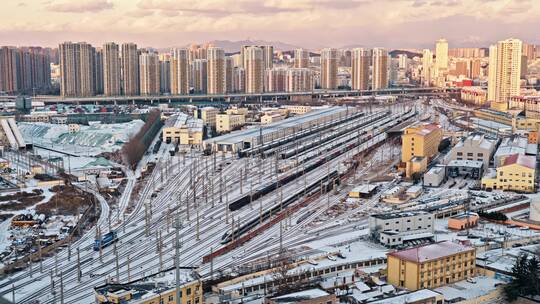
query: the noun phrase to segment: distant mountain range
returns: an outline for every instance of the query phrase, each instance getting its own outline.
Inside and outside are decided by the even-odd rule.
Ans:
[[[232,41],[228,40],[215,40],[208,42],[214,45],[222,48],[228,53],[232,53],[239,52],[241,46],[246,45],[270,45],[274,46],[274,49],[279,50],[287,51],[288,50],[293,50],[300,47],[298,46],[278,41],[251,40]]]
[[[254,40],[241,40],[237,41],[225,40],[215,40],[204,43],[199,44],[211,44],[217,47],[223,48],[226,53],[229,54],[239,53],[241,46],[246,45],[270,45],[274,46],[274,50],[279,50],[283,51],[288,54],[293,54],[294,49],[301,48],[301,46],[291,44],[278,41]],[[418,53],[411,50],[390,50],[390,56],[395,57],[399,54],[406,54],[410,58],[417,56],[421,56],[421,53]],[[340,49],[351,49],[361,47],[366,47],[359,44],[353,44],[340,47]],[[170,50],[170,48],[162,48],[158,50],[166,52]],[[182,47],[189,47],[189,45],[179,46]],[[311,55],[316,55],[316,53],[312,53]]]

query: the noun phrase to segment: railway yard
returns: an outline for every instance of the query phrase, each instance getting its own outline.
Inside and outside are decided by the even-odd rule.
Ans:
[[[253,133],[251,139],[241,138],[243,133],[235,133],[234,153],[216,149],[220,137],[209,139],[205,150],[193,149],[171,155],[171,144],[164,143],[153,153],[147,153],[135,170],[126,170],[126,182],[117,204],[111,206],[91,181],[81,181],[73,184],[95,196],[101,213],[95,225],[84,232],[81,237],[58,248],[46,258],[33,260],[23,267],[0,278],[0,294],[17,303],[90,303],[98,300],[96,293],[101,286],[160,281],[174,289],[177,271],[189,274],[187,280],[203,281],[203,288],[196,290],[195,298],[204,293],[205,303],[237,303],[260,299],[266,292],[266,280],[276,279],[266,273],[286,258],[291,265],[290,271],[307,271],[312,268],[323,268],[328,263],[366,263],[362,270],[369,273],[375,272],[385,264],[388,248],[370,239],[369,216],[376,213],[428,211],[435,216],[434,241],[459,240],[468,241],[487,252],[500,242],[525,240],[528,245],[540,237],[535,231],[514,227],[494,236],[490,232],[507,228],[483,221],[480,229],[462,234],[446,228],[447,217],[466,211],[505,211],[531,200],[528,195],[496,191],[488,192],[478,189],[478,182],[457,177],[446,180],[436,189],[427,189],[407,202],[399,205],[385,202],[394,190],[414,188],[412,180],[404,181],[397,170],[401,153],[400,130],[421,120],[424,113],[436,114],[431,107],[416,100],[406,100],[399,103],[365,107],[333,107],[332,118],[325,122],[302,127],[284,127],[263,140],[263,129]],[[373,185],[375,190],[367,196],[353,199],[349,194],[360,185]],[[265,280],[264,294],[259,288],[260,280]],[[150,163],[154,169],[142,174]],[[158,141],[157,137],[149,149],[153,149]],[[515,208],[511,212],[523,212]],[[445,121],[444,113],[439,120]],[[449,131],[459,130],[452,126]]]

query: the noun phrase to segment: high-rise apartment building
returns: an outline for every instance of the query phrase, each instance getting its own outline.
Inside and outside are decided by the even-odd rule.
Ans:
[[[338,69],[338,53],[337,49],[331,48],[327,48],[322,50],[321,55],[321,78],[320,85],[322,89],[337,89],[338,85],[337,77]]]
[[[241,67],[235,67],[233,73],[233,92],[237,93],[241,93],[245,92],[245,82],[246,80],[245,69]]]
[[[448,73],[448,43],[446,39],[440,39],[436,42],[435,53],[435,72],[436,82],[435,80],[437,86],[444,86],[446,81],[446,76]]]
[[[488,101],[491,101],[493,107],[499,110],[506,110],[508,101],[510,97],[520,94],[520,83],[522,42],[517,39],[506,39],[508,40],[499,41],[496,46],[490,46],[489,69],[488,92]]]
[[[283,68],[274,68],[265,70],[265,92],[282,92],[286,91],[287,87],[287,69]]]
[[[207,59],[196,59],[192,61],[191,74],[191,80],[193,88],[195,93],[201,94],[205,94],[207,89]]]
[[[293,69],[288,69],[287,74],[287,92],[308,92],[313,90],[313,80],[312,71],[308,68],[291,68]]]
[[[19,86],[17,80],[18,80],[17,65],[17,49],[13,47],[2,47],[0,50],[0,91],[9,93],[13,93],[18,91]]]
[[[374,48],[372,51],[372,57],[373,55],[372,62],[372,89],[375,90],[384,89],[388,87],[388,63],[389,59],[387,50],[382,48]]]
[[[399,69],[404,69],[405,71],[408,67],[408,58],[406,54],[399,54],[398,57],[398,65]]]
[[[207,51],[207,94],[223,94],[226,92],[225,75],[225,53],[223,49],[218,47],[210,47]]]
[[[482,63],[480,59],[472,59],[469,61],[469,65],[468,70],[469,74],[468,77],[473,79],[476,78],[480,77],[481,73],[481,63]]]
[[[424,49],[423,51],[422,64],[422,82],[424,86],[431,86],[431,84],[432,80],[431,80],[433,61],[433,55],[432,51],[428,49]]]
[[[369,80],[371,60],[371,51],[367,49],[361,48],[356,48],[352,50],[352,76],[351,74],[352,82],[352,90],[369,90]]]
[[[122,93],[127,96],[135,96],[140,94],[139,67],[139,56],[136,44],[132,43],[124,43],[121,47],[121,72],[122,70],[121,79],[121,85]]]
[[[265,46],[261,46],[261,48],[263,51],[263,55],[264,69],[272,69],[273,67],[273,56],[274,50],[273,46],[269,45],[263,45]]]
[[[139,68],[140,90],[141,95],[160,95],[160,68],[159,57],[157,53],[151,52],[142,52],[139,57]]]
[[[96,49],[95,53],[94,62],[94,94],[99,95],[104,93],[104,71],[103,50],[101,49]]]
[[[160,54],[159,56],[160,70],[160,92],[163,93],[171,93],[171,58],[170,54]]]
[[[225,89],[227,93],[229,93],[233,92],[234,82],[234,71],[235,65],[233,57],[229,56],[225,58]]]
[[[252,46],[245,48],[244,53],[245,84],[245,89],[246,93],[262,93],[264,89],[264,55],[263,50],[259,47]]]
[[[171,59],[171,68],[170,66],[171,75],[170,79],[171,83],[171,93],[175,95],[185,95],[189,94],[190,80],[190,73],[189,54],[189,50],[185,48],[181,48],[179,49],[174,49]]]
[[[436,57],[436,68],[440,71],[446,71],[448,68],[448,43],[446,39],[438,39],[436,43],[435,55]]]
[[[61,79],[60,84],[61,96],[66,97],[77,97],[90,96],[94,95],[95,83],[95,76],[94,72],[95,68],[95,49],[90,45],[84,42],[78,43],[65,42],[59,45],[60,61],[60,69]]]
[[[309,51],[304,49],[295,49],[294,54],[294,68],[308,68],[309,66]]]
[[[121,94],[121,71],[120,67],[119,46],[114,42],[104,44],[102,49],[103,67],[103,91],[105,96],[117,96]]]
[[[0,92],[15,93],[33,94],[50,91],[51,86],[50,56],[47,51],[40,47],[24,47],[18,48],[5,46],[0,48]]]

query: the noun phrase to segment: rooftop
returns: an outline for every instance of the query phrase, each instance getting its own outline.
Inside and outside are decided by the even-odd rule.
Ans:
[[[296,303],[299,301],[319,298],[320,297],[328,296],[330,294],[325,291],[317,288],[313,288],[315,289],[312,289],[301,291],[280,296],[272,298],[273,301],[279,303]]]
[[[434,166],[436,167],[432,167],[426,174],[437,174],[444,170],[445,168],[441,166]]]
[[[450,217],[453,219],[464,219],[478,217],[478,215],[479,214],[470,212],[471,213],[464,213],[458,214],[454,216]]]
[[[505,282],[496,278],[489,277],[483,276],[478,276],[469,281],[461,281],[451,284],[434,289],[443,295],[445,300],[454,303],[458,301],[471,300],[488,294],[493,291],[501,284],[505,284]]]
[[[202,120],[200,119],[194,118],[184,113],[179,113],[181,114],[176,114],[171,116],[165,123],[165,127],[171,127],[180,128],[185,127],[189,129],[196,130],[201,130],[202,132],[203,125],[204,125]]]
[[[432,123],[422,123],[406,129],[404,134],[413,134],[422,135],[424,136],[431,133],[432,132],[440,129],[440,126],[436,124]]]
[[[531,169],[535,169],[536,167],[536,158],[532,156],[520,154],[514,154],[505,158],[503,166],[513,165],[514,164],[520,165]]]
[[[461,167],[478,168],[482,168],[483,164],[483,162],[482,161],[466,160],[451,160],[448,164],[449,167]]]
[[[371,215],[371,217],[377,218],[380,219],[386,219],[403,218],[415,216],[420,215],[425,215],[429,214],[428,212],[424,211],[410,211],[410,212],[390,213],[384,213]]]
[[[494,148],[496,143],[495,139],[486,138],[483,134],[477,133],[473,133],[461,140],[454,147],[459,148],[467,146],[472,146],[480,148],[486,150],[490,150]]]
[[[323,117],[335,114],[347,112],[349,108],[343,107],[326,107],[328,108],[317,109],[303,115],[290,118],[268,124],[261,128],[250,128],[238,131],[212,138],[206,141],[227,144],[235,144],[246,141],[251,141],[252,138],[259,137],[261,134],[264,135],[279,131],[288,128],[292,128],[308,122],[316,120]]]
[[[441,294],[437,292],[427,289],[422,289],[416,291],[387,298],[370,302],[370,304],[403,304],[420,302],[435,298],[441,296]]]
[[[449,241],[440,242],[394,252],[387,255],[392,256],[401,259],[419,263],[434,260],[448,256],[470,251],[474,251],[474,248],[460,244]]]
[[[350,191],[352,192],[356,192],[363,193],[367,194],[371,192],[377,188],[377,185],[363,184],[365,185],[360,185],[355,187]]]

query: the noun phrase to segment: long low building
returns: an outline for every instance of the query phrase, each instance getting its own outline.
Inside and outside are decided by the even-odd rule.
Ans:
[[[231,152],[235,153],[241,150],[250,148],[291,135],[303,130],[336,120],[357,112],[357,108],[339,107],[327,107],[314,110],[303,115],[279,121],[262,126],[249,128],[205,140],[204,144],[206,149],[211,149],[212,151]]]

